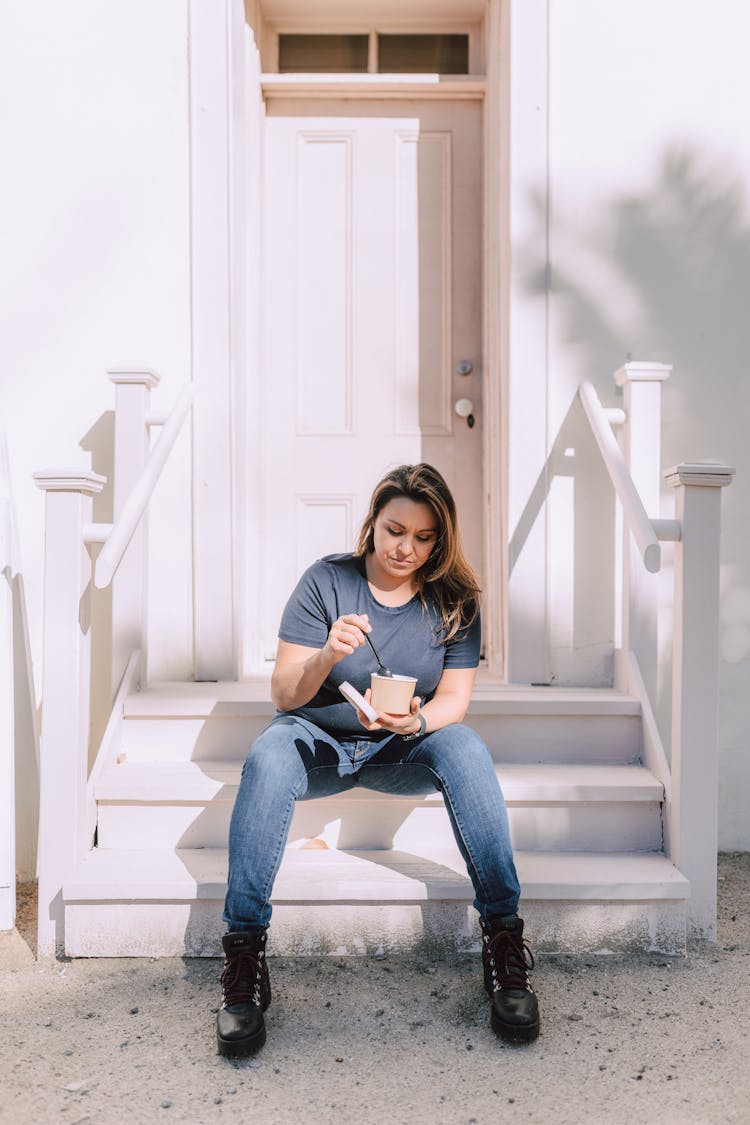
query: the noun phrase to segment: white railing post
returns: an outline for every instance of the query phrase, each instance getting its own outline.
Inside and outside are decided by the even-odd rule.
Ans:
[[[672,366],[659,363],[633,362],[623,366],[614,375],[615,383],[623,390],[626,419],[622,434],[623,457],[649,518],[658,519],[660,515],[661,463],[661,385],[670,375]],[[623,537],[622,618],[622,649],[635,653],[646,690],[652,702],[656,700],[658,656],[658,577],[645,569],[636,546],[629,534]]]
[[[672,805],[667,826],[669,857],[691,882],[691,896],[688,905],[688,936],[713,941],[716,937],[716,910],[718,826],[718,689],[720,525],[721,489],[731,483],[735,470],[725,465],[705,463],[680,464],[665,473],[666,480],[676,489],[676,518],[682,523],[682,538],[675,548],[675,571],[672,724]]]
[[[64,943],[62,885],[78,856],[87,850],[85,806],[89,740],[91,561],[84,544],[83,528],[91,522],[92,498],[106,484],[106,478],[92,472],[66,469],[42,471],[33,475],[37,486],[46,492],[41,744],[40,748],[39,877],[39,911],[38,950],[40,957],[62,949]]]
[[[116,387],[113,491],[113,518],[116,522],[146,462],[149,451],[149,433],[147,419],[150,406],[150,390],[159,384],[159,376],[147,369],[110,368],[107,374]],[[133,651],[141,651],[145,671],[146,651],[146,612],[147,520],[142,520],[132,539],[112,584],[112,696],[116,692]]]

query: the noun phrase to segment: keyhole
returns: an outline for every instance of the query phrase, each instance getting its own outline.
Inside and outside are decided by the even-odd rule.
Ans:
[[[475,424],[475,419],[473,414],[469,414],[466,420],[469,428],[473,428]]]

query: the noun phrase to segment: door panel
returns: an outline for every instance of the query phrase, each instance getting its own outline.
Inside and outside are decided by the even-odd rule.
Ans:
[[[295,104],[267,117],[264,234],[264,332],[261,404],[261,523],[262,655],[272,657],[281,609],[301,570],[321,554],[351,550],[374,483],[391,467],[402,462],[432,461],[445,475],[457,498],[467,552],[480,574],[482,569],[481,305],[481,109],[477,103],[444,104],[409,102]],[[452,403],[462,396],[473,400],[475,426],[456,416]],[[472,362],[472,375],[456,374],[460,359]]]

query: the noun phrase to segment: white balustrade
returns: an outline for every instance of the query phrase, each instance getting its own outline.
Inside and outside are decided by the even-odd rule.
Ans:
[[[147,420],[150,409],[150,391],[159,384],[159,376],[149,369],[110,368],[108,374],[116,389],[115,408],[113,495],[113,517],[116,525],[145,465],[149,450],[149,431]],[[141,520],[132,532],[132,539],[112,583],[112,664],[111,695],[117,689],[132,652],[140,650],[145,661],[146,609],[147,521]]]
[[[169,416],[156,443],[135,482],[97,560],[95,571],[95,584],[98,589],[106,588],[113,579],[134,536],[147,507],[162,470],[192,404],[193,388],[191,384],[186,384]],[[96,530],[92,529],[92,535],[98,534],[99,525],[95,525]]]
[[[660,519],[661,385],[671,372],[669,364],[628,363],[614,375],[616,383],[624,389],[625,407],[621,451],[611,427],[622,422],[615,412],[603,408],[591,383],[582,384],[578,392],[622,508],[624,526],[619,668],[623,685],[638,695],[643,704],[645,761],[664,782],[665,852],[692,883],[688,909],[689,936],[716,940],[716,859],[718,843],[718,660],[720,508],[721,489],[731,483],[735,469],[717,463],[685,463],[666,472],[666,479],[676,490],[675,519]],[[659,540],[675,541],[671,759],[668,764],[654,716],[658,667],[658,593],[655,577],[660,565]]]
[[[667,827],[667,847],[671,859],[691,882],[691,896],[688,905],[688,925],[691,936],[716,940],[716,864],[718,841],[718,712],[720,528],[721,490],[732,482],[735,470],[725,465],[708,463],[679,464],[664,475],[676,491],[676,515],[682,526],[682,537],[675,549],[672,716],[672,800]]]
[[[661,385],[671,374],[672,366],[659,363],[631,363],[619,369],[614,376],[614,381],[623,391],[626,421],[622,431],[623,456],[631,478],[655,533],[659,537],[661,469]],[[657,673],[658,578],[643,566],[631,538],[627,536],[623,538],[622,583],[623,608],[621,644],[624,650],[635,653],[648,696],[652,701],[656,699]]]
[[[665,850],[693,885],[689,921],[691,935],[715,938],[717,815],[717,741],[720,490],[731,482],[735,470],[721,464],[682,464],[669,471],[666,479],[676,488],[676,519],[659,517],[660,386],[671,370],[662,364],[628,364],[614,375],[625,394],[625,411],[603,408],[591,383],[582,384],[578,392],[621,506],[625,528],[621,666],[644,703],[645,758],[665,785]],[[192,404],[192,385],[187,385],[167,418],[150,412],[149,394],[159,380],[152,371],[110,370],[116,391],[114,524],[92,523],[92,497],[101,491],[106,479],[90,471],[52,470],[34,474],[38,487],[46,492],[43,684],[41,747],[40,838],[48,843],[39,859],[39,953],[44,956],[64,947],[62,885],[78,859],[91,847],[93,792],[90,779],[88,795],[91,569],[86,543],[103,544],[96,563],[96,587],[113,582],[113,682],[116,687],[127,667],[128,686],[137,681],[137,655],[145,646],[146,531],[141,522],[162,469]],[[668,765],[653,715],[657,666],[657,608],[654,576],[660,565],[660,540],[675,541],[675,577],[672,754]],[[0,591],[0,643],[5,644],[8,606],[5,580]],[[149,453],[148,429],[161,424],[162,432]],[[4,511],[0,509],[0,551],[6,547]],[[3,768],[8,730],[0,729]],[[0,670],[5,685],[7,654],[2,648]],[[2,706],[0,720],[6,725],[13,708]],[[621,449],[611,427],[623,426]],[[1,555],[6,578],[8,549]]]
[[[660,567],[661,552],[657,535],[631,476],[613,432],[605,410],[601,404],[594,388],[590,382],[584,382],[579,388],[579,395],[596,441],[618,497],[622,505],[626,522],[641,553],[643,564],[650,573],[657,573]]]
[[[42,669],[43,700],[41,730],[39,836],[44,846],[40,848],[38,953],[42,956],[64,950],[62,884],[76,861],[87,849],[85,805],[88,767],[90,666],[91,561],[83,540],[83,528],[92,521],[92,497],[101,491],[107,478],[77,469],[58,469],[34,473],[36,485],[46,493],[44,589],[44,643]]]
[[[88,775],[89,753],[91,644],[91,598],[94,585],[101,589],[113,583],[112,614],[113,657],[112,685],[127,691],[138,681],[146,635],[146,530],[143,519],[152,493],[192,403],[193,385],[186,385],[167,419],[150,413],[149,392],[159,381],[152,371],[116,368],[108,372],[116,388],[114,479],[114,524],[92,522],[92,499],[107,482],[104,476],[74,469],[50,470],[34,474],[35,483],[46,492],[44,611],[43,694],[40,775],[40,839],[46,843],[39,856],[39,904],[38,947],[40,956],[64,949],[64,911],[61,891],[76,862],[91,848],[93,836],[93,788]],[[112,716],[100,749],[110,754],[117,717]],[[103,544],[96,562],[94,583],[87,544]],[[162,425],[158,440],[149,452],[149,426]],[[99,755],[92,771],[92,779],[103,766]]]

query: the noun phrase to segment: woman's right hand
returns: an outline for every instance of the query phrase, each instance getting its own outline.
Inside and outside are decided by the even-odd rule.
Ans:
[[[333,664],[337,663],[366,643],[364,634],[371,631],[367,614],[345,614],[336,619],[330,629],[327,640],[324,646],[323,653]]]

